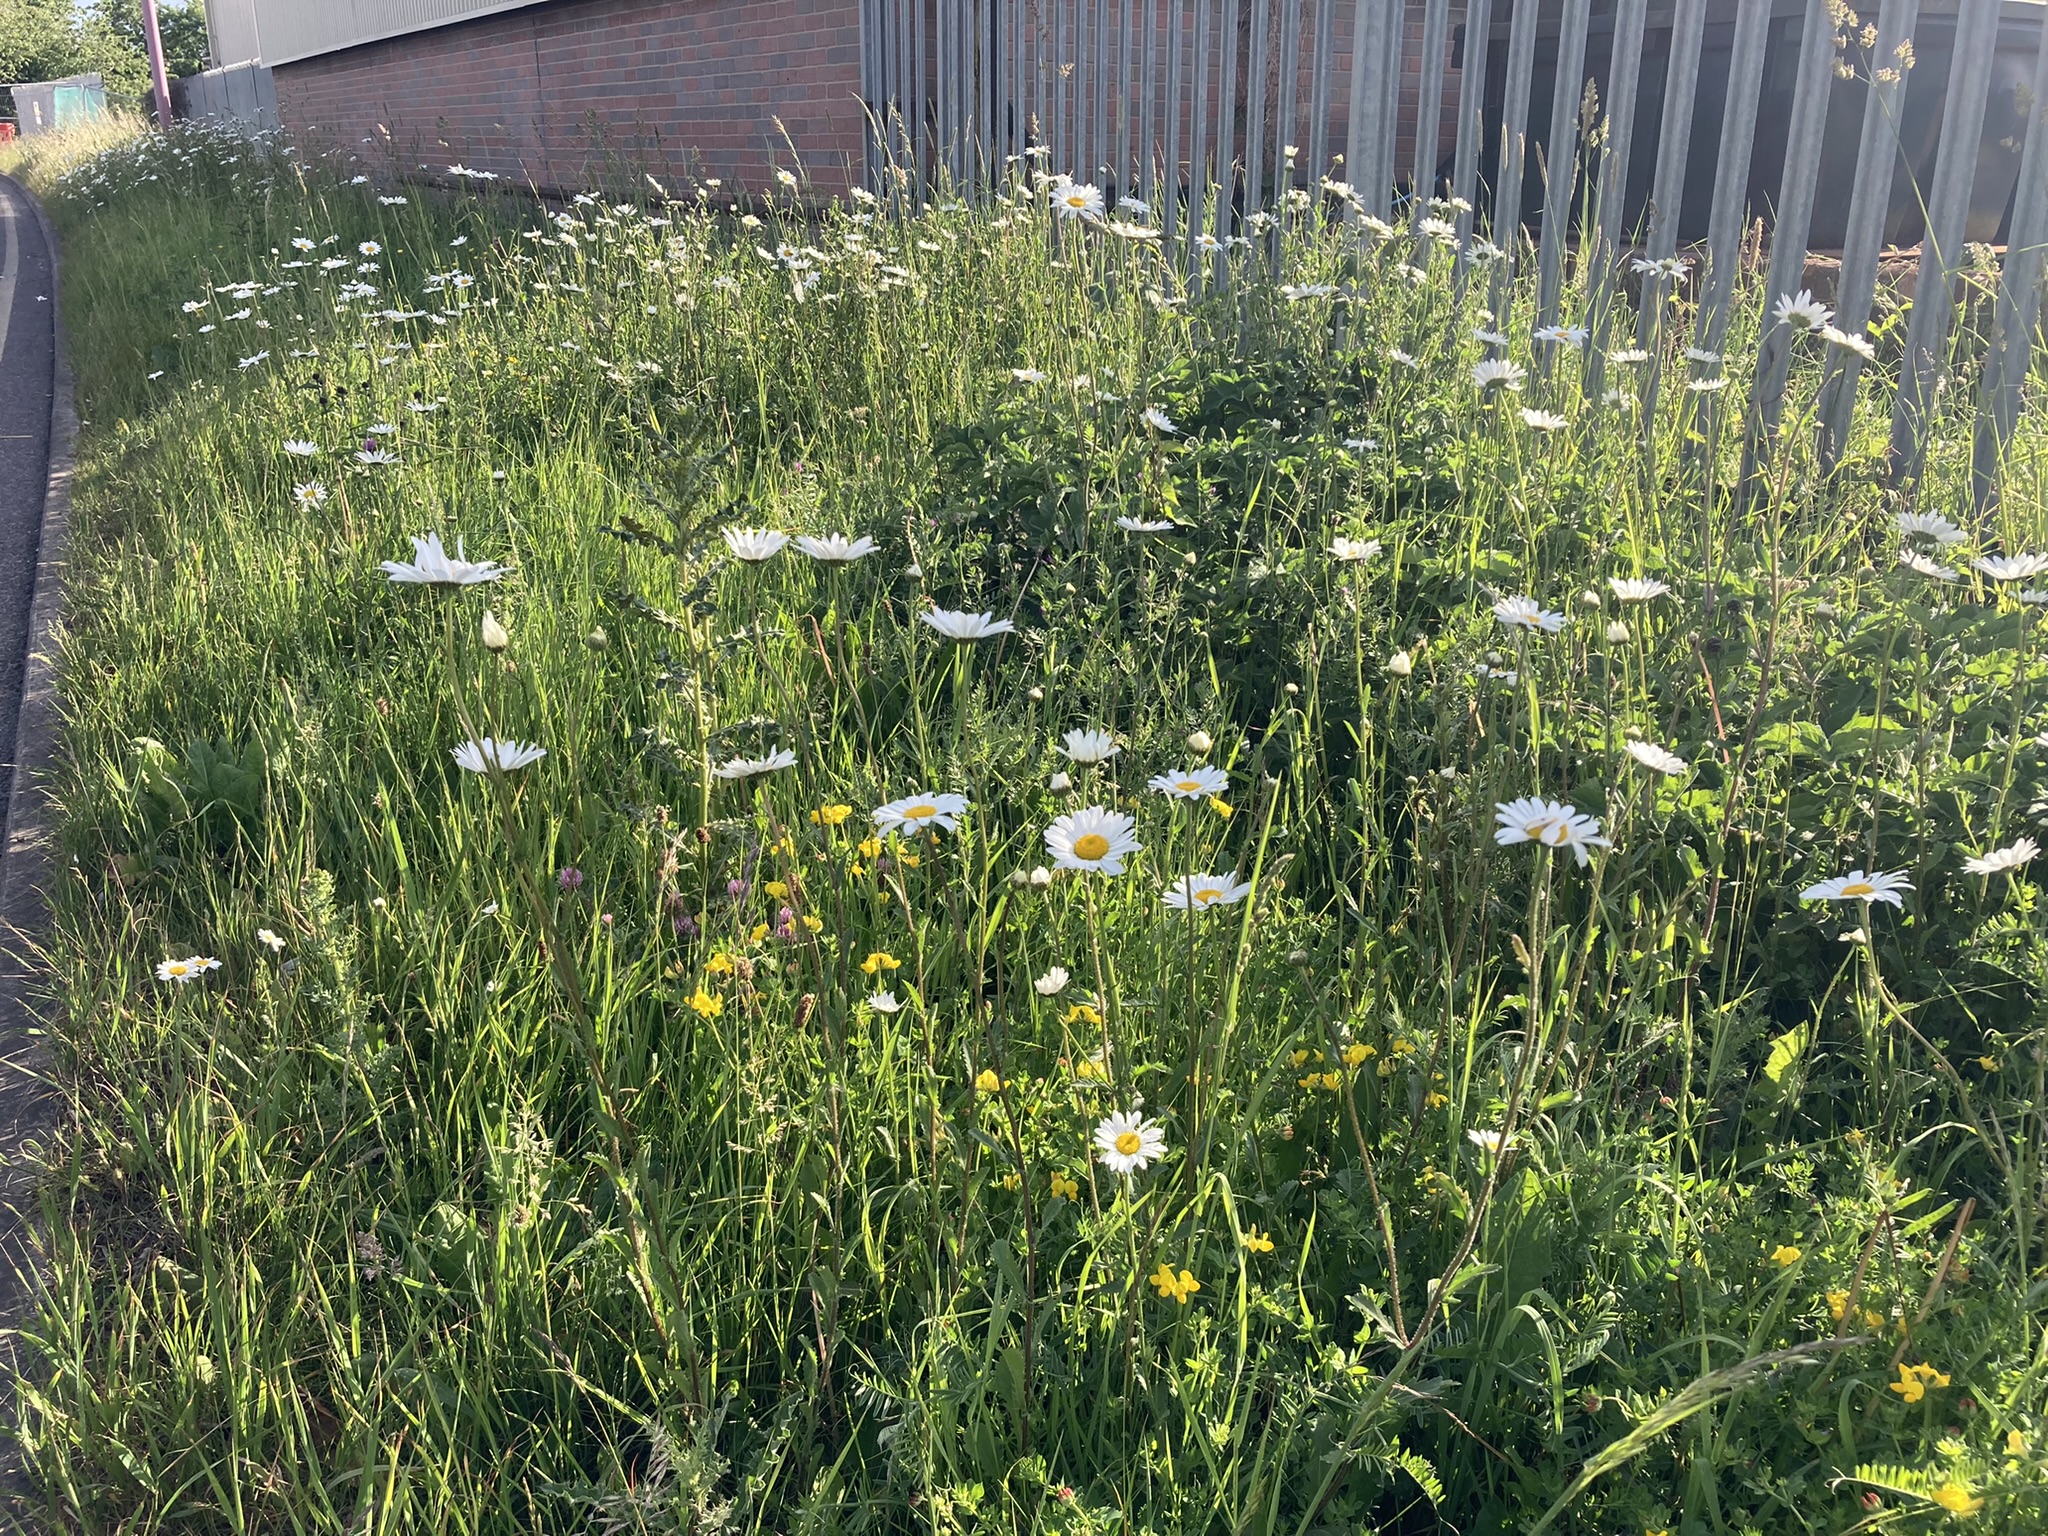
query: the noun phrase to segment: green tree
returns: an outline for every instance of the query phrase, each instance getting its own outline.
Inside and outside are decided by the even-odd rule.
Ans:
[[[159,0],[159,32],[165,55],[167,73],[174,78],[195,73],[206,67],[208,43],[203,0]],[[95,0],[90,12],[138,56],[147,59],[140,0]]]

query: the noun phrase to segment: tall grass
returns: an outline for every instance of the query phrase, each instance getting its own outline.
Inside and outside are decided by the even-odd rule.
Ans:
[[[1788,422],[1756,489],[1731,484],[1762,301],[1747,278],[1722,390],[1693,387],[1682,292],[1608,400],[1586,398],[1576,349],[1530,342],[1529,291],[1496,316],[1443,250],[1356,238],[1309,206],[1193,293],[1145,240],[1053,219],[1033,188],[984,210],[769,207],[738,220],[678,188],[562,205],[349,183],[352,169],[185,130],[48,172],[89,431],[62,652],[67,721],[51,1021],[70,1110],[47,1180],[50,1274],[19,1426],[53,1520],[88,1531],[1841,1531],[1969,1518],[1988,1531],[2040,1528],[2044,932],[2030,866],[1966,873],[2044,814],[2039,606],[1966,562],[2043,545],[2043,412],[2031,402],[1994,517],[1969,512],[1969,325],[1914,508],[1955,519],[1961,545],[1908,537],[1955,580],[1906,569],[1881,455],[1900,311],[1873,327],[1877,375],[1841,472],[1822,479],[1808,445],[1827,341],[1798,341]],[[1094,804],[1130,815],[1140,845],[1121,874],[1053,872],[1047,827]],[[406,586],[378,569],[430,530],[512,573],[478,590]],[[1575,806],[1612,846],[1495,842],[1496,806],[1533,795]],[[722,528],[871,536],[852,565],[732,559]],[[1164,1155],[1125,1175],[1094,1144],[1099,1121],[1134,1110],[1163,1132]],[[872,808],[949,791],[972,802],[952,830],[877,835]],[[1799,895],[1849,869],[1906,872],[1904,906]],[[471,774],[449,754],[477,734],[545,746],[532,766]],[[1231,872],[1249,896],[1194,913],[1161,901],[1182,877]],[[920,618],[931,605],[1012,620],[1014,631],[956,646]],[[1529,371],[1520,391],[1474,385],[1484,327]],[[1083,727],[1113,733],[1118,753],[1086,766],[1055,747]],[[1206,762],[1224,782],[1184,800],[1147,784]],[[1562,624],[1516,627],[1494,605],[1527,594]],[[718,766],[787,751],[791,766],[728,780]]]

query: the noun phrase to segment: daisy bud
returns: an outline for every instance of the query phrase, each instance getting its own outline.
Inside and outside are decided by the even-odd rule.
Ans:
[[[1072,779],[1066,772],[1056,772],[1049,781],[1049,787],[1052,792],[1059,793],[1069,791],[1072,787]]]
[[[1198,754],[1207,754],[1213,748],[1213,741],[1207,732],[1198,729],[1190,734],[1187,738],[1187,744],[1191,750]]]
[[[905,574],[913,580],[921,579],[924,574],[920,565],[914,563],[907,567]]]
[[[486,609],[482,615],[481,626],[481,637],[483,645],[493,653],[503,652],[509,645],[509,634],[501,623],[490,610]]]
[[[1597,609],[1601,603],[1600,594],[1588,588],[1580,593],[1579,600],[1582,606],[1588,609]]]
[[[1052,882],[1052,875],[1050,869],[1043,866],[1033,868],[1028,877],[1030,885],[1034,888],[1042,889],[1048,887]]]
[[[1034,687],[1028,691],[1028,698],[1033,702],[1042,702],[1044,698],[1044,690],[1040,687]]]
[[[1292,682],[1290,682],[1284,685],[1284,692],[1290,696],[1295,696],[1299,694],[1300,690],[1298,685]]]
[[[1394,654],[1386,664],[1386,672],[1397,677],[1405,677],[1411,675],[1413,670],[1413,659],[1407,651],[1401,651]]]
[[[1011,871],[1009,878],[1010,884],[1014,887],[1022,888],[1030,883],[1030,873],[1022,868]]]
[[[1630,633],[1626,624],[1617,620],[1608,624],[1605,635],[1608,642],[1617,644],[1625,642],[1629,639]]]
[[[1185,566],[1192,568],[1197,564],[1198,558],[1195,553],[1190,552],[1184,555],[1183,562]]]
[[[594,652],[601,653],[608,650],[610,643],[608,635],[602,628],[595,628],[586,635],[584,643],[588,649]]]

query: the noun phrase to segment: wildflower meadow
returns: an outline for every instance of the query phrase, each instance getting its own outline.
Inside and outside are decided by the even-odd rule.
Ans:
[[[2047,920],[2035,881],[2048,803],[2048,414],[2038,373],[1993,506],[1972,507],[1969,458],[1984,273],[1972,274],[1922,478],[1895,484],[1884,451],[1908,297],[1887,291],[1867,335],[1837,331],[1823,293],[1763,294],[1753,245],[1724,350],[1691,346],[1697,270],[1632,271],[1608,308],[1576,252],[1557,326],[1439,211],[1397,232],[1359,216],[1335,167],[1317,168],[1240,242],[1166,243],[1156,211],[1018,163],[994,199],[812,198],[800,167],[752,195],[619,170],[609,187],[548,201],[463,167],[396,165],[187,129],[23,156],[64,240],[64,303],[86,418],[59,665],[66,708],[47,1012],[63,1115],[43,1169],[47,1288],[27,1335],[16,1432],[45,1517],[77,1531],[1001,1533],[1695,1536],[2048,1526]],[[1759,326],[1791,333],[1785,419],[1741,474]],[[1863,391],[1834,465],[1815,448],[1816,399],[1854,355]]]

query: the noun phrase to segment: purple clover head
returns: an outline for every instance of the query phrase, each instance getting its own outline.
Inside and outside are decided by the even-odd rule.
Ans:
[[[561,891],[574,893],[584,885],[585,878],[581,870],[574,866],[564,866],[558,873],[557,881]]]
[[[738,877],[728,880],[726,888],[729,897],[735,900],[743,899],[747,894],[750,888],[749,881]]]
[[[777,938],[792,941],[795,937],[795,918],[793,910],[784,905],[779,910],[774,932]]]

